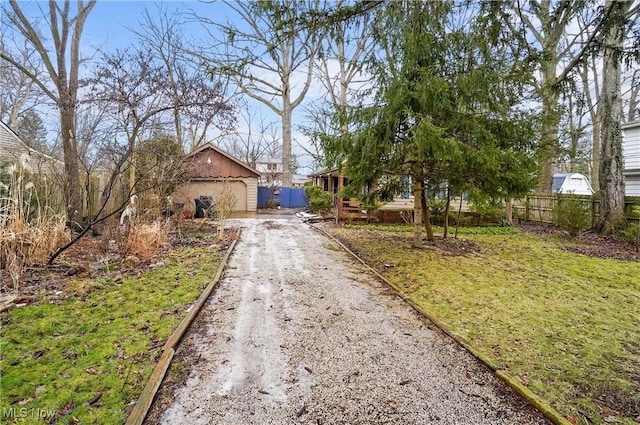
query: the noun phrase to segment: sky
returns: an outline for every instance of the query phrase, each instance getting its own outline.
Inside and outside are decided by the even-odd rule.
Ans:
[[[158,15],[160,8],[170,13],[189,12],[220,22],[226,22],[234,19],[234,13],[221,1],[198,1],[194,0],[178,1],[140,1],[118,0],[98,0],[87,19],[82,36],[81,52],[84,57],[100,57],[95,51],[111,52],[129,47],[137,40],[131,30],[140,30],[144,11],[148,10],[152,17]],[[294,124],[293,132],[294,142],[293,149],[304,174],[312,172],[311,159],[297,144],[306,144],[306,138],[296,130],[296,124],[300,124],[304,115],[303,106],[319,96],[322,91],[319,82],[316,87],[311,88],[303,104],[296,109],[293,114]],[[193,21],[185,23],[181,29],[187,38],[202,41],[207,39],[208,35],[200,23]],[[42,16],[42,10],[46,13],[48,6],[47,1],[22,1],[21,5],[27,16]],[[279,117],[268,108],[259,102],[248,99],[249,106],[258,110],[265,118],[265,122],[278,121],[277,127],[280,132]],[[248,125],[240,120],[238,124],[238,132],[246,134],[250,129],[242,127]],[[0,0],[3,6],[8,6],[6,0]],[[254,128],[251,133],[255,134],[258,129]]]

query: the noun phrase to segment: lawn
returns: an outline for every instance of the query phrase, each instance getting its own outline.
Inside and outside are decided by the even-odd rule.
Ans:
[[[161,353],[163,344],[215,274],[221,258],[221,252],[211,248],[192,248],[174,250],[160,265],[141,275],[121,278],[106,277],[71,281],[64,292],[71,295],[63,301],[52,303],[44,299],[39,303],[14,308],[1,314],[0,371],[0,423],[115,424],[124,422],[127,410],[138,398]]]
[[[460,236],[480,248],[471,253],[452,253],[428,245],[423,249],[411,248],[411,232],[372,230],[365,228],[335,228],[330,231],[350,246],[369,264],[402,289],[409,298],[463,336],[487,356],[501,365],[565,416],[581,424],[608,422],[630,424],[640,422],[640,262],[588,257],[560,248],[578,243],[561,236],[520,233],[504,234],[474,234],[467,232]]]

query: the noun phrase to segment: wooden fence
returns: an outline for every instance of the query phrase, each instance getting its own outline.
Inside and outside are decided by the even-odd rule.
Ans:
[[[514,201],[513,210],[514,218],[518,218],[522,220],[543,222],[546,223],[553,223],[553,217],[552,212],[557,200],[557,196],[541,195],[533,195],[525,198],[524,200]],[[600,215],[600,201],[588,196],[576,196],[589,212],[592,225],[594,227]],[[630,222],[640,222],[640,218],[633,214],[633,206],[640,205],[637,201],[625,200],[625,215]]]

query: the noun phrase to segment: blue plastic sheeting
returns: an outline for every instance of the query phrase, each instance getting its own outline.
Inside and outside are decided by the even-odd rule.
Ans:
[[[278,205],[283,208],[304,208],[308,206],[308,202],[305,193],[304,188],[274,187],[258,187],[258,208],[265,208],[268,204],[273,205]]]

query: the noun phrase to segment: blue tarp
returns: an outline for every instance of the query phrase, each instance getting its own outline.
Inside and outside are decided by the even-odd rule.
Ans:
[[[304,208],[308,206],[308,203],[305,194],[304,188],[274,187],[258,187],[258,208],[264,208],[273,205],[278,205],[283,208]]]

